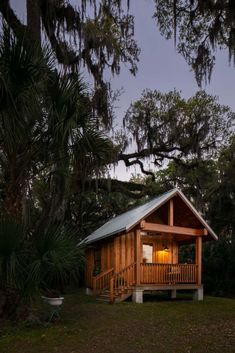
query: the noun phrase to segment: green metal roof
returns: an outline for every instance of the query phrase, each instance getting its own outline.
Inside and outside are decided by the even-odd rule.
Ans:
[[[189,201],[180,190],[175,188],[161,195],[142,205],[132,209],[111,219],[103,225],[82,241],[83,244],[90,244],[100,240],[122,232],[127,232],[137,224],[148,215],[158,208],[166,202],[172,197],[178,194],[185,202],[196,216],[202,223],[214,239],[218,239],[216,235],[213,231],[196,210]]]

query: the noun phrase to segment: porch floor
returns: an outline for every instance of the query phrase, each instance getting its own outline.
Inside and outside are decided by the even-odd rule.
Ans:
[[[181,284],[141,284],[137,286],[134,286],[131,288],[136,289],[140,289],[144,291],[169,290],[175,289],[176,290],[187,290],[202,289],[203,287],[203,285],[193,284],[183,283],[179,283]]]

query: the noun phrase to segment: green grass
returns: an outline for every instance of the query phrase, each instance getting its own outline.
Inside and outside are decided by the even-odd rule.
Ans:
[[[28,328],[23,325],[16,327],[5,326],[0,329],[0,353],[7,353],[106,353],[218,353],[235,353],[235,299],[231,299],[208,297],[202,302],[195,302],[188,300],[169,301],[150,298],[143,304],[134,304],[127,302],[112,305],[95,302],[94,298],[85,296],[81,291],[75,294],[66,296],[64,305],[61,314],[61,320],[46,327],[41,326]]]

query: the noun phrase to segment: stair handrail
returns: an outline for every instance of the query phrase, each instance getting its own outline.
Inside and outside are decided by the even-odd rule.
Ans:
[[[100,292],[108,288],[110,280],[110,278],[111,276],[112,278],[114,269],[112,268],[109,269],[104,271],[95,276],[93,276],[93,291],[94,295],[96,295],[99,289]]]
[[[113,275],[110,279],[110,302],[113,303],[115,298],[115,292],[117,291],[124,286],[126,290],[127,289],[128,289],[135,284],[135,272],[136,262],[134,262],[122,269],[118,272],[113,274]],[[125,282],[124,282],[122,277],[125,273],[129,275],[125,278]],[[119,280],[121,280],[120,282],[119,284]]]

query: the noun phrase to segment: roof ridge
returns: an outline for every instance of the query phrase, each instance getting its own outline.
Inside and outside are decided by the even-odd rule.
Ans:
[[[104,224],[104,225],[115,218],[116,218],[123,215],[136,209],[144,205],[146,205],[151,202],[158,198],[159,198],[165,195],[166,194],[173,192],[175,190],[180,191],[180,189],[176,188],[174,188],[170,190],[163,193],[156,195],[158,196],[153,197],[149,200],[146,202],[144,202],[144,203],[137,206],[131,208],[126,211],[123,212],[115,216],[114,216],[106,221]]]

